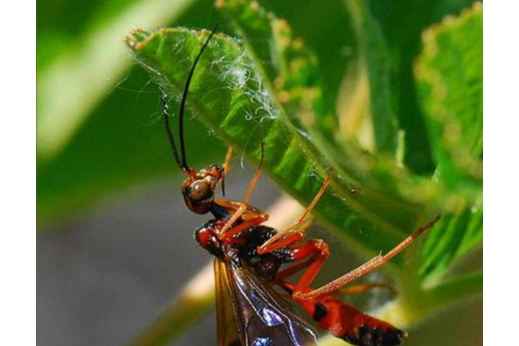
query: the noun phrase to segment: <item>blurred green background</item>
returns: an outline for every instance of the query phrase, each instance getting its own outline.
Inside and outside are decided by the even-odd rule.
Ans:
[[[40,0],[37,4],[37,113],[38,132],[37,210],[39,224],[38,245],[38,337],[41,345],[122,345],[131,339],[197,270],[207,258],[191,239],[191,230],[203,221],[185,210],[180,200],[178,171],[172,162],[161,124],[157,124],[160,114],[158,91],[147,73],[133,62],[121,38],[134,28],[150,29],[162,26],[184,26],[190,28],[210,28],[219,23],[221,31],[232,34],[232,28],[214,7],[213,0],[142,0],[84,1]],[[449,14],[456,15],[472,5],[472,1],[456,0],[372,0],[367,3],[388,46],[398,91],[395,101],[401,127],[416,138],[405,138],[415,146],[405,157],[406,165],[417,174],[431,174],[435,167],[414,85],[413,62],[421,50],[421,35],[424,30]],[[276,1],[260,1],[265,8],[288,20],[296,36],[303,38],[318,56],[327,97],[340,108],[347,71],[356,58],[355,33],[346,6],[347,1],[338,0]],[[447,314],[420,327],[421,345],[426,345],[427,340],[450,345],[481,345],[481,300],[477,299],[459,310],[460,321],[474,334],[457,327],[458,335],[443,324]],[[208,130],[194,121],[188,121],[186,137],[190,161],[197,166],[221,160],[227,147]],[[266,178],[257,203],[263,208],[273,202],[281,192]],[[231,191],[240,197],[250,173],[237,167]],[[190,345],[213,321],[209,317],[192,333],[175,343]],[[209,335],[194,344],[214,344],[214,335]],[[173,223],[184,230],[175,234],[168,229]],[[442,328],[443,340],[435,331]]]

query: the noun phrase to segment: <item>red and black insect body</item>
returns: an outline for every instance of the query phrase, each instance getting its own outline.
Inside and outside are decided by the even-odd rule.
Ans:
[[[329,174],[321,189],[301,217],[290,227],[279,231],[265,225],[268,215],[249,205],[249,199],[260,176],[265,149],[262,144],[260,165],[248,189],[243,202],[238,202],[215,198],[215,191],[220,184],[224,193],[224,181],[229,169],[232,153],[229,149],[224,165],[212,165],[199,171],[189,168],[186,159],[183,134],[183,115],[190,83],[197,63],[215,31],[213,30],[203,45],[189,72],[180,105],[179,126],[180,154],[176,146],[169,124],[169,113],[166,95],[162,96],[165,126],[175,161],[187,177],[182,185],[182,192],[187,208],[198,214],[212,214],[213,218],[207,222],[194,233],[198,244],[215,257],[215,273],[217,288],[218,346],[307,346],[316,345],[316,333],[308,318],[312,319],[328,332],[355,345],[366,346],[389,346],[400,345],[405,333],[393,326],[363,313],[340,301],[337,296],[341,294],[366,290],[384,285],[362,285],[342,288],[346,285],[378,268],[400,252],[422,233],[431,228],[439,217],[417,230],[385,255],[378,256],[339,278],[317,289],[310,288],[329,255],[328,246],[324,241],[315,239],[305,240],[305,231],[308,225],[307,219],[315,205],[326,190],[332,178]],[[301,315],[292,310],[293,304],[301,306],[308,316]],[[303,274],[293,283],[288,280],[299,272]],[[282,295],[276,291],[276,287],[286,293]]]
[[[298,302],[319,325],[333,335],[355,345],[369,346],[374,345],[400,345],[401,341],[406,335],[404,332],[396,328],[390,324],[363,313],[347,304],[339,300],[333,294],[326,294],[316,298],[305,300],[299,300]],[[293,284],[285,283],[281,285],[287,292],[292,293],[294,289]],[[374,288],[374,285],[365,285],[353,286],[352,288],[359,288],[359,292],[368,289]],[[341,292],[344,294],[349,292]]]

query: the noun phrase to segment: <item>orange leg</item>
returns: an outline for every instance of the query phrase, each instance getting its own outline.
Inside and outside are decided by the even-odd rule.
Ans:
[[[397,293],[393,287],[387,284],[379,283],[366,283],[364,284],[360,284],[353,286],[347,287],[339,290],[333,293],[334,296],[339,295],[353,294],[358,293],[362,293],[370,290],[379,288],[383,289],[387,289],[389,291],[393,294]]]
[[[304,235],[304,231],[300,229],[308,226],[306,218],[307,219],[313,209],[325,192],[332,179],[332,175],[329,173],[321,188],[310,204],[305,211],[292,225],[285,229],[279,232],[273,237],[263,244],[258,248],[258,253],[263,254],[271,252],[295,242],[290,236],[294,234],[300,234],[300,233]]]
[[[276,283],[281,284],[289,277],[300,271],[305,269],[304,273],[294,286],[293,292],[308,291],[311,283],[315,278],[328,258],[329,256],[329,251],[328,246],[323,240],[311,239],[302,244],[289,248],[294,262],[306,261],[294,265],[279,272],[276,277]],[[300,232],[291,235],[287,238],[280,241],[282,242],[288,243],[294,243],[302,239],[304,236],[304,232]]]
[[[223,173],[221,181],[222,194],[225,198],[225,181],[227,176],[230,169],[231,161],[232,160],[233,148],[229,147],[227,152],[223,166]]]
[[[329,249],[327,244],[322,240],[311,239],[304,243],[291,249],[292,257],[295,262],[301,261],[308,258],[308,260],[286,269],[280,272],[276,278],[283,279],[293,275],[301,270],[306,269],[295,285],[294,294],[297,292],[306,292],[310,290],[310,285],[318,274],[322,267],[329,257]]]
[[[229,147],[225,158],[224,166],[224,175],[227,176],[230,169],[231,162],[233,153],[233,148],[231,147]]]
[[[294,260],[300,260],[306,256],[311,258],[309,260],[295,265],[281,271],[280,271],[276,277],[276,281],[282,286],[287,284],[285,280],[303,269],[308,268],[317,260],[321,259],[323,265],[327,258],[327,247],[322,240],[311,240],[300,247],[294,249]],[[342,295],[356,293],[361,293],[372,289],[379,288],[387,289],[396,295],[394,288],[389,285],[381,283],[365,283],[340,289],[332,294],[335,295]],[[293,291],[297,291],[297,285],[294,285]]]
[[[296,229],[294,229],[288,234],[284,234],[280,237],[277,236],[277,234],[270,239],[258,248],[258,253],[263,254],[270,253],[282,248],[288,247],[298,242],[304,238],[306,234],[306,230],[313,224],[315,220],[307,220]],[[275,237],[276,242],[271,242],[269,241]],[[265,243],[267,245],[264,247]]]
[[[249,208],[248,204],[253,191],[261,175],[261,171],[264,163],[264,144],[262,141],[261,145],[261,149],[260,162],[257,170],[250,184],[245,197],[243,203],[235,202],[238,206],[236,210],[232,215],[232,216],[227,223],[220,232],[220,234],[225,234],[234,224]]]
[[[292,266],[288,268],[284,269],[277,274],[276,279],[277,282],[283,282],[288,278],[294,275],[304,269],[308,267],[313,261],[313,259],[311,259],[304,262],[302,262],[298,264]]]
[[[253,191],[261,175],[261,173],[264,163],[264,142],[261,142],[261,147],[260,162],[255,174],[250,184],[245,197],[244,200],[243,204],[248,204],[249,201]]]
[[[233,237],[246,230],[250,228],[261,224],[268,219],[268,214],[257,214],[256,217],[250,219],[245,221],[234,227],[227,229],[225,233],[221,233],[221,241],[224,243],[230,242]]]
[[[309,267],[302,278],[306,279],[302,284],[298,283],[296,286],[296,290],[294,293],[294,298],[304,300],[311,299],[338,291],[342,287],[359,278],[373,271],[381,266],[398,254],[413,242],[420,235],[434,226],[440,220],[440,215],[439,215],[425,225],[419,228],[386,254],[377,256],[360,266],[335,280],[315,290],[308,290],[310,284],[317,273],[315,268],[317,267],[317,272],[320,268],[319,266]]]

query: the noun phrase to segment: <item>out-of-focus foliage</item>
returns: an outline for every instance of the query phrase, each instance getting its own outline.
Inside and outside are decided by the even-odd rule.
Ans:
[[[424,48],[417,62],[415,70],[421,97],[420,99],[431,135],[433,152],[438,165],[437,178],[456,193],[472,195],[473,203],[465,207],[463,211],[447,216],[440,227],[435,230],[429,239],[424,254],[427,264],[422,267],[422,274],[426,275],[435,270],[446,269],[453,259],[460,257],[482,240],[483,234],[482,186],[483,182],[483,50],[483,26],[482,5],[476,4],[471,11],[465,11],[459,18],[447,17],[442,23],[427,30],[423,35]]]

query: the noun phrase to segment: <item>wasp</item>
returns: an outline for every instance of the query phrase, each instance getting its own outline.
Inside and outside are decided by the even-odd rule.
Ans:
[[[362,265],[322,287],[315,289],[311,286],[329,256],[328,245],[322,240],[304,238],[309,223],[308,217],[332,180],[332,174],[328,175],[320,190],[301,216],[289,228],[278,230],[265,225],[269,215],[250,205],[249,201],[262,170],[265,149],[262,142],[260,163],[242,202],[226,200],[215,195],[219,185],[225,197],[225,178],[228,173],[232,156],[232,148],[230,148],[222,165],[214,164],[197,171],[187,164],[184,140],[184,114],[190,83],[198,62],[216,31],[215,27],[203,44],[192,65],[187,78],[180,103],[178,131],[180,148],[177,148],[169,122],[170,116],[167,94],[163,91],[161,96],[165,129],[175,162],[186,177],[180,188],[187,208],[198,215],[211,214],[212,218],[195,231],[195,238],[199,245],[215,257],[218,346],[316,346],[318,333],[314,323],[333,335],[355,345],[366,346],[389,346],[400,345],[406,333],[388,323],[368,315],[339,300],[341,294],[366,291],[375,288],[388,286],[379,284],[365,284],[343,288],[348,284],[380,267],[399,253],[439,220],[439,216],[415,231],[385,255],[380,254]],[[295,282],[289,282],[295,274],[301,274]],[[294,306],[299,307],[301,314],[294,310]]]

